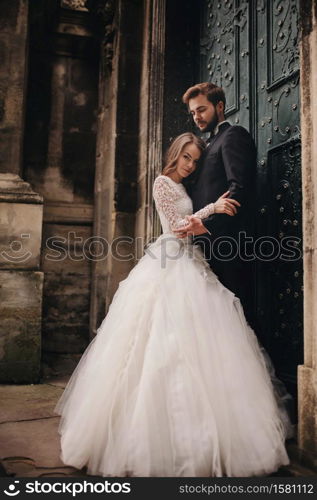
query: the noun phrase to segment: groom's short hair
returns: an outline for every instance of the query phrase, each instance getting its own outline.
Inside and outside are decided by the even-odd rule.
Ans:
[[[220,87],[210,82],[202,82],[204,83],[199,83],[187,89],[182,98],[183,102],[188,106],[189,100],[196,97],[201,94],[206,96],[209,101],[215,106],[221,101],[226,105],[226,100],[224,90]]]

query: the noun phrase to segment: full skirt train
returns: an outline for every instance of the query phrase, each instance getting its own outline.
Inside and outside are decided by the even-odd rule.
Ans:
[[[149,247],[146,253],[125,280],[121,282],[106,317],[100,326],[96,336],[85,351],[55,409],[61,416],[59,428],[63,463],[79,468],[86,466],[89,474],[105,476],[242,476],[265,475],[289,463],[284,440],[291,435],[292,429],[284,404],[287,394],[280,390],[270,359],[246,321],[240,301],[233,293],[223,286],[209,267],[198,247],[165,234]]]

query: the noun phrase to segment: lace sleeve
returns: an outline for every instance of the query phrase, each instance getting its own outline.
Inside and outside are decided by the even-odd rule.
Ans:
[[[215,210],[214,203],[210,203],[203,208],[193,214],[193,216],[202,219],[204,219],[215,213]]]
[[[175,203],[178,198],[178,194],[164,177],[160,177],[155,180],[153,188],[153,194],[157,209],[162,211],[169,222],[172,229],[178,229],[185,225],[188,223],[186,218],[182,218],[178,212],[177,208]],[[203,219],[214,213],[214,204],[212,203],[205,207],[194,214],[193,215],[198,218]]]

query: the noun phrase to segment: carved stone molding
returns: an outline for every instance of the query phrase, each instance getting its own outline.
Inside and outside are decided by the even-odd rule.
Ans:
[[[161,227],[158,215],[154,205],[152,190],[154,180],[157,175],[161,173],[162,163],[162,152],[163,100],[164,76],[164,59],[165,37],[165,22],[166,0],[152,0],[148,11],[150,31],[147,48],[149,56],[145,69],[148,79],[147,83],[148,89],[147,127],[148,136],[146,165],[148,165],[147,180],[147,199],[146,203],[149,208],[150,206],[148,219],[149,223],[145,233],[149,242],[161,233]],[[156,22],[159,18],[160,22]]]
[[[39,204],[43,204],[43,197],[34,191],[29,183],[24,181],[20,176],[10,173],[0,173],[0,202],[21,203]]]
[[[82,11],[86,11],[88,10],[86,6],[87,0],[61,0],[61,7],[73,10]]]
[[[114,0],[86,0],[85,4],[87,8],[95,18],[101,41],[103,50],[103,66],[104,70],[112,71],[113,48],[115,33],[115,28],[114,21],[117,2]]]

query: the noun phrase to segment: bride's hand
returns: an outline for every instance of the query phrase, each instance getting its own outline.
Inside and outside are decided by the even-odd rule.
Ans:
[[[223,213],[232,216],[236,214],[237,212],[237,206],[239,207],[241,206],[239,202],[233,199],[227,198],[229,196],[230,192],[229,190],[222,195],[218,198],[218,199],[214,204],[214,209],[215,209],[214,213]]]

